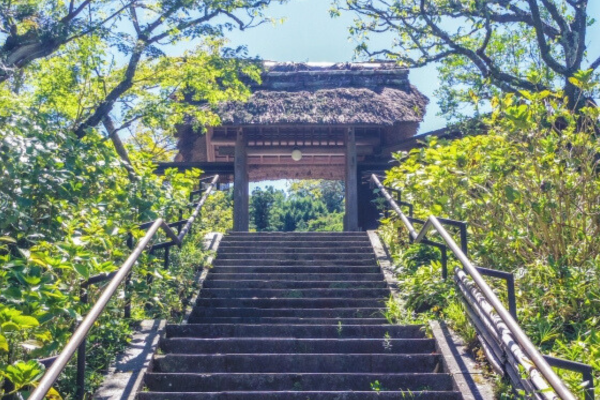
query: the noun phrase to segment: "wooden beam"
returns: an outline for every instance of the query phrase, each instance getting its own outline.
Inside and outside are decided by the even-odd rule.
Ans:
[[[236,134],[236,141],[234,163],[234,231],[248,231],[249,227],[249,209],[248,198],[249,196],[247,152],[246,145],[246,138],[242,129],[240,127]]]
[[[285,146],[296,146],[297,141],[279,137],[276,141],[271,140],[269,143],[264,138],[262,141],[253,141],[248,144],[252,147],[262,147]],[[210,143],[214,146],[235,146],[235,138],[226,137],[219,135],[213,135],[210,140]],[[381,142],[380,138],[369,136],[360,136],[356,137],[356,146],[379,146]],[[321,142],[327,138],[314,137],[310,137],[307,137],[297,143],[300,146],[312,147],[321,146],[328,146]],[[332,141],[342,147],[344,143],[340,143],[336,138]],[[329,146],[333,146],[333,144],[329,144]]]
[[[230,175],[234,175],[234,167],[233,163],[223,162],[159,162],[154,172],[155,174],[160,175],[164,174],[165,170],[171,168],[177,168],[181,172],[194,168],[198,168],[204,171],[204,175],[218,174],[222,176]]]
[[[211,141],[214,136],[214,130],[211,126],[207,129],[206,136],[207,158],[208,161],[211,162],[215,161],[215,147],[212,143]]]
[[[345,134],[346,154],[345,177],[345,231],[356,231],[359,229],[358,224],[358,189],[357,160],[355,136],[354,128],[349,128]]]
[[[247,149],[247,153],[249,157],[264,156],[274,156],[291,157],[291,154],[294,149],[298,149],[302,152],[303,156],[317,156],[321,155],[328,156],[345,156],[346,152],[346,148],[342,146],[299,147],[287,146],[275,146],[271,147],[253,146],[249,146]],[[373,154],[374,148],[371,146],[356,146],[356,154],[359,156],[369,155]],[[235,155],[235,148],[231,147],[219,147],[218,156]]]
[[[320,155],[316,156],[306,156],[301,160],[297,162],[293,161],[289,156],[285,157],[277,155],[275,156],[262,156],[250,157],[248,160],[248,165],[252,167],[262,165],[269,166],[267,165],[276,166],[284,166],[292,169],[297,166],[320,166],[324,165],[341,166],[345,166],[345,158],[341,156]]]

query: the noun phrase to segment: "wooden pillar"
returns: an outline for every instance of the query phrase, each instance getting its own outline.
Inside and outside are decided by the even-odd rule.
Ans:
[[[344,231],[355,231],[359,230],[358,223],[358,186],[356,145],[355,136],[355,132],[353,128],[349,128],[346,133],[345,142],[346,146],[345,167],[345,221]]]
[[[247,151],[247,141],[242,129],[243,128],[239,128],[236,135],[234,163],[234,223],[234,231],[248,231],[249,227],[249,206],[248,201],[249,193],[248,174]]]

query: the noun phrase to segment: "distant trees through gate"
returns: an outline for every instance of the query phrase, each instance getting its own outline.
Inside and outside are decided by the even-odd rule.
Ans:
[[[344,205],[344,181],[328,180],[294,180],[288,182],[286,190],[276,189],[272,186],[258,187],[253,190],[250,197],[250,230],[263,231],[343,231]]]

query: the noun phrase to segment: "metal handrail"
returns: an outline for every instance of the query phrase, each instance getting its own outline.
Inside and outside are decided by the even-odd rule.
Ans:
[[[177,245],[181,246],[183,237],[190,229],[193,222],[198,216],[203,205],[218,180],[219,176],[215,175],[180,234],[176,234],[161,217],[152,223],[145,235],[140,239],[130,255],[117,271],[89,312],[77,328],[67,344],[46,372],[29,398],[29,400],[43,400],[46,395],[79,347],[85,341],[90,330],[120,285],[127,277],[138,259],[161,227],[165,232]]]
[[[522,330],[517,322],[501,302],[466,255],[436,217],[430,216],[426,221],[420,232],[417,232],[391,196],[376,176],[372,175],[371,179],[378,187],[380,191],[400,218],[409,232],[410,236],[416,243],[425,238],[426,234],[431,228],[435,229],[459,261],[478,287],[480,291],[507,327],[521,348],[530,359],[536,368],[560,398],[564,400],[576,400],[576,398],[554,371],[550,365]]]

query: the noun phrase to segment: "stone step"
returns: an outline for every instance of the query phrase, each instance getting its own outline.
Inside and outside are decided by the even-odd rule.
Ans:
[[[225,237],[225,238],[238,237],[247,237],[270,238],[277,238],[277,239],[293,237],[310,238],[316,238],[316,237],[328,239],[342,237],[361,237],[368,238],[367,233],[365,232],[256,232],[234,231],[229,231]]]
[[[261,252],[239,253],[222,252],[217,255],[216,260],[239,260],[247,263],[250,260],[270,260],[277,261],[281,260],[286,262],[291,261],[305,261],[326,262],[330,260],[340,261],[345,260],[355,261],[362,260],[366,260],[372,263],[376,259],[373,253],[330,252],[324,253],[315,252],[307,253],[295,253],[291,252],[287,253],[281,252],[266,253]]]
[[[266,391],[246,392],[207,392],[203,393],[195,392],[141,392],[137,395],[139,400],[391,400],[408,399],[431,400],[459,400],[463,398],[459,392],[447,391],[384,391],[382,392],[370,390],[372,391],[356,391],[352,392],[346,391],[290,391],[270,392]]]
[[[164,353],[175,354],[194,354],[225,353],[234,354],[238,353],[255,354],[281,353],[283,354],[302,353],[337,354],[343,353],[362,354],[409,354],[414,353],[427,354],[435,352],[435,343],[433,339],[367,339],[361,338],[353,339],[275,338],[215,338],[211,339],[199,338],[172,338],[161,341],[161,347]]]
[[[365,281],[321,281],[267,280],[234,280],[233,276],[231,280],[210,279],[210,277],[202,283],[204,289],[260,289],[324,289],[328,288],[333,289],[387,289],[387,282],[380,280],[371,282]]]
[[[289,237],[289,238],[270,239],[260,238],[250,238],[236,237],[234,238],[224,238],[221,242],[221,244],[228,245],[234,244],[245,246],[249,245],[280,246],[307,247],[299,244],[303,243],[309,243],[317,247],[332,247],[343,246],[341,247],[368,246],[371,244],[369,238],[346,238],[333,239],[315,237],[310,239]]]
[[[285,240],[249,240],[224,238],[219,245],[219,251],[227,250],[228,252],[231,247],[244,247],[252,246],[258,248],[278,248],[291,247],[299,249],[304,248],[320,248],[325,247],[333,249],[346,248],[362,248],[368,251],[372,251],[372,247],[370,242],[368,239],[356,240],[342,240],[330,241],[322,239],[306,240],[291,239]]]
[[[213,272],[226,273],[252,274],[261,273],[268,274],[269,278],[273,274],[283,273],[292,274],[309,274],[320,273],[325,274],[340,273],[361,274],[366,273],[370,274],[381,273],[380,269],[368,263],[358,262],[359,265],[348,265],[348,262],[342,265],[331,265],[329,262],[327,266],[315,266],[315,262],[309,263],[305,266],[297,262],[282,266],[281,263],[273,263],[273,265],[267,265],[261,260],[254,261],[263,265],[242,265],[237,261],[228,260],[214,263]]]
[[[323,267],[363,267],[365,272],[380,271],[374,264],[374,260],[290,260],[280,260],[263,258],[259,257],[254,259],[215,259],[212,265],[216,268],[221,266],[225,267],[229,266],[242,267],[284,267],[288,266],[293,267],[301,267],[300,270],[312,267],[322,268]],[[359,272],[357,269],[355,272]]]
[[[348,373],[381,373],[385,372],[398,373],[418,373],[422,372],[429,373],[433,372],[439,367],[440,359],[436,354],[285,354],[216,354],[200,355],[166,354],[168,355],[154,357],[154,372],[182,372],[205,373],[220,372],[241,373],[271,372]]]
[[[382,299],[389,295],[389,289],[331,289],[327,288],[321,289],[242,289],[238,288],[228,289],[221,289],[203,288],[200,294],[200,298],[228,298],[232,299],[243,298],[273,299],[308,298],[360,298],[365,299],[369,298]]]
[[[198,307],[193,309],[190,318],[213,317],[260,317],[279,318],[281,317],[294,318],[368,318],[381,317],[385,311],[384,307],[366,308],[355,307],[351,308],[339,308],[333,309],[329,308],[315,308],[311,309],[307,308],[300,309],[292,308],[273,308],[269,309],[252,307],[223,307],[201,308]]]
[[[323,246],[318,244],[311,246],[299,247],[292,243],[280,246],[266,245],[257,246],[252,243],[246,244],[245,246],[226,244],[221,243],[219,247],[219,250],[224,253],[237,254],[242,254],[246,255],[250,253],[270,254],[273,253],[296,254],[332,254],[343,253],[362,254],[360,253],[373,254],[372,247],[368,244],[357,246]]]
[[[242,298],[198,298],[196,302],[196,307],[242,307],[265,308],[347,308],[351,307],[366,308],[371,308],[384,307],[385,299],[353,298],[354,299],[346,298],[289,298],[266,299]]]
[[[188,324],[186,325],[167,325],[166,334],[167,338],[182,337],[211,338],[226,337],[260,337],[281,338],[285,337],[300,338],[331,338],[335,339],[350,338],[424,338],[423,326],[417,325],[341,325],[307,325],[253,324]]]
[[[450,375],[439,373],[435,374],[429,373],[414,374],[408,373],[381,374],[373,373],[330,373],[326,374],[310,373],[297,374],[293,373],[230,373],[199,374],[189,373],[180,374],[158,373],[150,373],[145,376],[148,388],[155,391],[169,392],[173,391],[182,392],[252,391],[296,391],[309,389],[313,391],[335,391],[342,390],[372,392],[371,385],[378,381],[382,392],[391,391],[417,391],[426,389],[430,391],[452,391],[452,379]]]
[[[228,317],[199,317],[193,314],[189,318],[188,323],[194,324],[221,323],[264,324],[303,324],[324,325],[328,325],[332,324],[337,325],[341,322],[342,324],[355,325],[385,324],[388,322],[384,317],[378,318],[309,318],[287,317]]]
[[[247,281],[251,280],[262,281],[269,279],[275,281],[314,281],[318,280],[330,282],[336,281],[339,282],[354,282],[358,281],[365,282],[385,282],[384,277],[381,271],[367,273],[363,272],[353,272],[352,270],[344,269],[346,272],[340,272],[336,269],[334,273],[322,272],[297,272],[272,272],[262,277],[250,272],[246,273],[242,272],[222,272],[217,268],[211,269],[206,281],[211,280]]]
[[[462,396],[453,390],[453,378],[448,374],[438,373],[443,367],[433,339],[426,338],[423,325],[390,325],[384,317],[385,304],[390,292],[372,249],[368,235],[364,232],[338,233],[263,233],[231,232],[221,241],[218,253],[186,325],[168,325],[160,344],[163,355],[155,356],[151,369],[145,378],[148,391],[138,393],[138,400],[385,400],[405,398],[440,400],[458,400]]]

